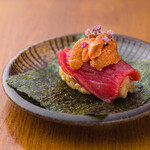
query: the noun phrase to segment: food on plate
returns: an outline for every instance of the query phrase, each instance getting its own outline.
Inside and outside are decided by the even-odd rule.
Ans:
[[[48,63],[46,67],[35,70],[31,70],[24,73],[14,75],[10,75],[7,80],[8,85],[14,88],[17,92],[21,96],[26,100],[30,102],[41,106],[48,110],[58,112],[77,115],[83,115],[92,114],[99,115],[104,113],[109,114],[122,112],[131,110],[139,107],[146,103],[149,103],[150,97],[149,90],[150,92],[150,81],[149,83],[150,75],[150,61],[136,61],[126,60],[129,64],[138,69],[141,73],[142,77],[140,81],[135,83],[134,93],[132,94],[129,93],[125,99],[116,98],[112,106],[108,103],[103,103],[100,99],[93,95],[83,94],[77,90],[74,90],[68,86],[67,86],[65,82],[60,78],[58,70],[59,70],[58,60],[59,59],[55,58]],[[53,53],[51,50],[50,52],[52,55]],[[78,37],[81,38],[80,34]]]
[[[141,77],[139,71],[133,68],[128,64],[122,60],[118,53],[117,49],[117,45],[115,41],[112,37],[113,31],[109,30],[106,32],[101,31],[101,26],[94,26],[92,31],[88,29],[85,34],[88,38],[83,38],[77,41],[74,45],[72,49],[66,48],[57,52],[58,61],[59,67],[59,73],[61,77],[71,88],[79,90],[82,94],[92,94],[96,96],[102,100],[107,102],[112,103],[117,97],[126,98],[128,92],[133,92],[134,85],[134,81],[139,81]]]
[[[139,107],[145,104],[149,103],[150,97],[149,91],[150,91],[150,60],[140,60],[144,55],[141,57],[139,57],[139,53],[135,54],[134,40],[129,38],[118,35],[114,35],[113,37],[118,39],[118,41],[122,41],[122,37],[126,42],[126,39],[130,41],[130,45],[126,51],[122,47],[119,51],[125,54],[122,57],[125,62],[129,64],[134,68],[138,69],[140,72],[142,77],[140,81],[134,83],[135,87],[133,93],[128,92],[128,96],[124,99],[120,98],[116,98],[111,105],[108,103],[104,102],[90,92],[87,94],[83,94],[77,90],[74,90],[68,86],[61,78],[59,74],[59,67],[62,68],[58,64],[58,59],[54,55],[54,52],[49,48],[49,56],[54,56],[49,58],[49,62],[44,68],[40,68],[37,70],[33,69],[28,71],[24,67],[24,73],[15,72],[16,63],[11,64],[12,69],[10,69],[10,74],[7,80],[7,84],[15,89],[20,96],[21,96],[26,100],[36,105],[41,106],[48,110],[52,111],[76,115],[87,115],[91,114],[96,116],[106,116],[103,114],[113,114],[131,110]],[[69,38],[62,38],[65,42],[64,45],[68,46],[67,39],[69,39],[70,45],[69,47],[71,50],[75,42],[86,36],[83,34],[79,34],[77,35],[72,35],[66,36]],[[85,88],[74,80],[72,80],[72,76],[67,73],[67,75],[63,70],[65,80],[69,80],[74,82],[68,82],[72,84],[70,85],[75,85],[76,89],[80,87],[81,90],[83,93]],[[134,53],[136,58],[138,56],[139,60],[135,61],[127,59],[131,57],[124,58],[127,54],[131,54],[133,57]],[[47,51],[43,51],[44,48],[38,51],[41,58],[47,57]],[[19,59],[23,55],[19,55],[14,61],[21,60],[23,64],[28,67],[28,64],[25,63],[23,59]],[[131,81],[128,75],[129,79],[121,84],[120,88],[123,88],[125,83],[128,85],[127,81]],[[60,43],[60,40],[56,40],[58,47],[62,47],[62,43]],[[47,42],[43,42],[39,45],[45,45],[47,48]],[[141,53],[145,51],[144,47],[140,49]],[[72,36],[76,37],[73,43],[72,41]],[[134,48],[133,51],[130,51],[130,47],[134,47]],[[54,45],[54,39],[50,40]],[[129,43],[123,42],[124,46]],[[83,63],[81,68],[87,63]],[[101,81],[105,81],[103,77]],[[128,90],[131,90],[132,84],[130,89],[129,87]],[[32,48],[31,51],[35,51]],[[105,67],[100,71],[103,71]],[[133,71],[128,68],[131,72]],[[138,73],[133,72],[137,75]],[[76,69],[72,71],[77,71]],[[90,64],[90,60],[88,63]],[[58,51],[58,49],[55,50]],[[64,50],[67,51],[67,49]],[[94,68],[95,67],[89,67]]]

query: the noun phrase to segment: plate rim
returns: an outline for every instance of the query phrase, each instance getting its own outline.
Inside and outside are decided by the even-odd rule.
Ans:
[[[53,37],[45,39],[30,45],[31,46],[28,46],[19,52],[11,58],[4,68],[2,74],[2,82],[3,88],[6,94],[11,101],[21,108],[32,114],[33,114],[41,118],[55,122],[66,124],[76,125],[87,126],[95,126],[106,125],[116,123],[120,123],[129,121],[149,115],[150,111],[150,102],[148,102],[148,103],[131,110],[117,113],[111,114],[102,120],[99,120],[88,116],[80,115],[74,115],[58,112],[50,111],[35,105],[29,102],[23,98],[12,88],[7,85],[6,80],[8,78],[9,74],[10,68],[13,62],[19,55],[25,51],[30,47],[34,46],[42,42],[57,38],[59,38],[65,36],[74,36],[79,34],[80,33],[76,33],[74,34],[70,34],[58,36]],[[150,43],[144,41],[139,39],[123,35],[117,34],[115,34],[115,36],[124,38],[136,41],[142,42],[144,44],[148,44],[150,47]]]

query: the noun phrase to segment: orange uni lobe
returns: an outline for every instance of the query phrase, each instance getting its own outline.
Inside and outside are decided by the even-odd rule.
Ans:
[[[72,69],[75,70],[79,69],[83,64],[85,61],[85,63],[89,61],[90,61],[90,65],[98,70],[101,70],[105,67],[112,64],[117,64],[121,59],[121,58],[118,53],[117,49],[117,44],[115,40],[111,38],[110,37],[107,33],[103,32],[102,34],[102,32],[100,33],[94,37],[93,35],[93,37],[83,38],[76,42],[72,50],[70,59],[69,64]],[[84,46],[82,45],[83,43],[84,45]]]
[[[90,60],[88,52],[88,47],[87,45],[84,49],[83,47],[82,56],[82,61],[84,62],[88,62]]]
[[[88,39],[84,38],[83,38],[81,39],[75,43],[75,45],[73,47],[70,58],[69,64],[72,69],[75,70],[79,69],[82,65],[83,64],[82,55],[83,47],[82,49],[81,42]]]

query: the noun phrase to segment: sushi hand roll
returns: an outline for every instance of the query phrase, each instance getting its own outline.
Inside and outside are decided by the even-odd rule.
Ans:
[[[113,102],[117,97],[126,98],[128,92],[133,92],[134,86],[134,81],[140,80],[140,75],[139,71],[133,68],[128,64],[122,60],[118,53],[117,49],[117,45],[115,41],[112,37],[113,31],[109,30],[107,32],[102,32],[100,26],[94,26],[92,31],[88,29],[85,33],[88,38],[83,38],[77,41],[73,47],[73,49],[66,48],[57,52],[58,61],[59,67],[59,73],[61,77],[71,88],[76,89],[80,92],[84,94],[92,94],[96,96],[102,100],[109,103],[113,103]]]

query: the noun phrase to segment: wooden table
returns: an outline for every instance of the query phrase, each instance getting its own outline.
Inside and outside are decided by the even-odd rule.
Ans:
[[[23,48],[35,42],[54,36],[72,33],[77,33],[83,31],[89,27],[101,24],[104,31],[105,30],[112,29],[116,33],[130,36],[138,38],[148,42],[150,42],[150,7],[149,0],[105,0],[81,0],[83,1],[75,0],[8,0],[0,0],[0,73],[2,74],[3,69],[12,56],[13,56]],[[136,149],[134,150],[142,149],[146,150],[150,149],[150,116],[143,118],[124,124],[115,125],[107,127],[100,128],[82,127],[78,127],[58,124],[46,121],[35,117],[29,114],[10,102],[9,98],[6,95],[1,84],[0,89],[0,150],[10,150],[31,149],[36,150],[59,149],[70,150],[79,149],[83,150],[96,149],[116,149],[120,150],[125,149]]]

